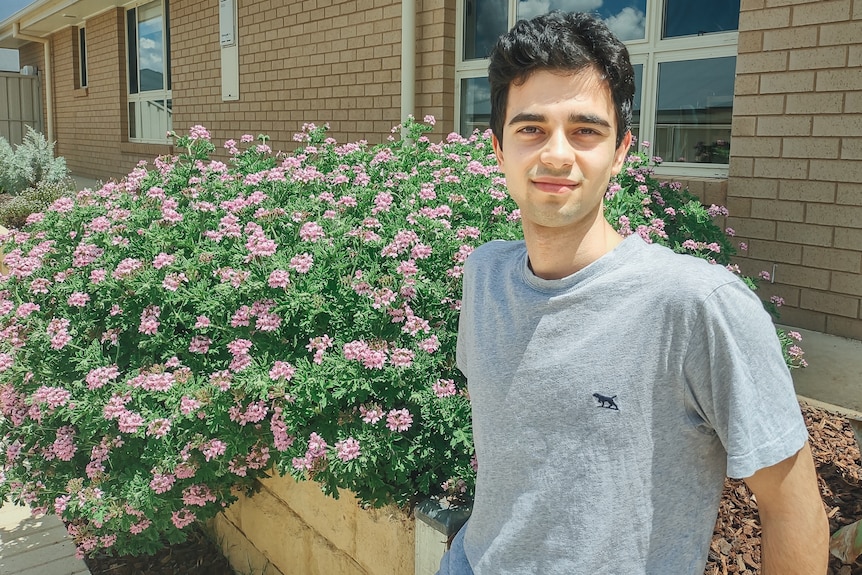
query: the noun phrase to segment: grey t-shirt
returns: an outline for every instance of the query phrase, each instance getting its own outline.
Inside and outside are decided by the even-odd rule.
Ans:
[[[725,476],[744,477],[792,455],[805,444],[807,433],[771,320],[752,290],[725,268],[645,242],[635,234],[593,264],[561,280],[543,280],[531,273],[524,243],[496,241],[480,246],[467,260],[457,353],[458,365],[467,378],[472,405],[474,438],[479,466],[474,508],[464,536],[464,551],[476,575],[536,574],[549,575],[702,575]]]

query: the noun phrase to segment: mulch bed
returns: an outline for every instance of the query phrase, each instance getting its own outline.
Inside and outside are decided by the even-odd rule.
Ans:
[[[845,418],[819,409],[802,406],[810,434],[812,449],[818,470],[820,489],[830,522],[830,532],[862,518],[862,463],[853,433]],[[704,575],[758,575],[760,571],[760,529],[750,492],[742,481],[727,481]],[[99,556],[85,560],[93,575],[235,575],[218,547],[200,531],[195,531],[187,542],[165,548],[154,556],[128,557],[109,557]],[[862,575],[862,558],[852,565],[844,565],[832,556],[828,575]]]

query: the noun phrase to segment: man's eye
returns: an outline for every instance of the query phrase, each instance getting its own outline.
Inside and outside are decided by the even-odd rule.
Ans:
[[[539,128],[535,126],[525,126],[521,128],[520,127],[519,132],[529,134],[534,134],[539,133]]]

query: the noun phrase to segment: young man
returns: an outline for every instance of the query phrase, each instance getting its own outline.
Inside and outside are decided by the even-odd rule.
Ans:
[[[603,217],[603,198],[610,178],[620,170],[629,149],[633,74],[626,49],[601,22],[582,14],[555,13],[519,23],[495,45],[490,62],[493,144],[510,193],[520,208],[525,242],[489,242],[475,251],[466,263],[457,363],[466,376],[471,397],[478,472],[473,514],[442,561],[440,574],[516,575],[702,575],[725,476],[744,478],[756,497],[763,530],[762,575],[816,575],[826,573],[828,531],[804,424],[770,318],[750,289],[724,268],[644,242],[638,235],[622,239]]]

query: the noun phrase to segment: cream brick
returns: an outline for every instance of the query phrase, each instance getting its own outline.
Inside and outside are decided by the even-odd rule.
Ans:
[[[856,160],[834,160],[812,159],[810,162],[810,176],[812,180],[846,182],[859,182],[859,177],[862,172],[862,161]]]
[[[776,236],[776,224],[774,221],[753,219],[749,218],[737,218],[732,216],[727,218],[727,227],[733,228],[737,237],[752,239],[774,240]]]
[[[837,70],[825,70],[816,72],[816,90],[821,92],[838,91],[849,91],[862,90],[862,68],[857,67]]]
[[[818,204],[809,204],[806,209],[806,223],[822,225],[829,225],[847,228],[856,228],[862,220],[862,207],[840,205]],[[836,228],[836,247],[840,247],[838,244],[838,231]]]
[[[805,179],[809,177],[809,160],[799,159],[785,159],[755,158],[753,176],[759,178]]]
[[[751,204],[752,199],[748,198],[732,197],[728,197],[725,203],[731,217],[746,218],[750,217]]]
[[[819,269],[813,267],[799,266],[791,264],[782,264],[776,271],[777,281],[783,284],[798,287],[809,288],[823,290],[828,290],[830,282],[830,271]],[[769,288],[774,287],[770,284]],[[797,304],[794,301],[792,305]],[[787,303],[791,303],[788,299]]]
[[[735,158],[731,155],[728,171],[728,175],[733,178],[751,178],[753,174],[754,164],[754,158]]]
[[[862,251],[862,228],[855,227],[851,228],[845,227],[836,227],[834,233],[835,237],[834,242],[834,247],[853,250]]]
[[[736,110],[736,101],[741,96],[758,94],[759,90],[759,75],[755,74],[749,74],[745,75],[737,75],[735,80],[734,95],[734,110]]]
[[[862,206],[862,183],[854,182],[855,183],[838,184],[837,191],[836,203],[840,204]]]
[[[837,138],[825,138],[807,137],[803,138],[793,137],[783,138],[781,157],[787,158],[825,158],[830,159],[838,156],[840,147],[841,140]]]
[[[782,28],[763,31],[763,40],[762,45],[764,51],[768,51],[783,50],[793,48],[804,48],[817,46],[818,30],[816,26],[808,26],[806,27]]]
[[[858,274],[862,269],[862,253],[855,251],[813,246],[803,246],[803,264],[812,267],[853,273]]]
[[[805,92],[809,92],[813,91],[815,82],[815,72],[811,71],[798,71],[796,72],[789,72],[762,74],[760,82],[760,90],[761,94],[773,94],[777,93],[781,94]]]
[[[835,183],[826,181],[814,181],[808,180],[804,181],[782,180],[779,185],[778,198],[786,200],[794,200],[803,201],[809,203],[828,203],[830,204],[835,202],[837,188]]]
[[[745,31],[738,34],[738,54],[754,53],[763,51],[763,31]]]
[[[826,332],[826,317],[824,314],[800,309],[797,307],[790,307],[786,306],[781,308],[781,323],[785,325],[822,332]]]
[[[820,291],[808,290],[804,290],[801,295],[800,307],[833,315],[854,318],[858,318],[859,308],[859,299],[852,297]]]
[[[728,197],[755,198],[762,198],[773,199],[778,197],[778,181],[773,179],[747,178],[731,178],[728,183]]]
[[[731,133],[733,137],[742,136],[754,136],[756,133],[756,129],[757,119],[754,117],[744,117],[733,115]]]
[[[845,114],[841,115],[834,115],[814,116],[813,121],[811,134],[814,136],[832,136],[855,137],[862,133],[862,114],[855,115],[851,114]]]
[[[807,93],[803,94],[786,94],[785,111],[788,114],[798,115],[805,114],[811,115],[818,114],[837,114],[843,112],[844,100],[843,94],[839,93]]]
[[[862,45],[849,46],[848,53],[848,61],[847,63],[848,67],[855,67],[857,68],[862,67]]]
[[[820,0],[820,1],[797,6],[793,9],[791,22],[792,26],[801,26],[811,24],[818,24],[839,22],[849,20],[851,15],[852,0]]]
[[[740,9],[741,12],[764,9],[765,2],[764,0],[741,0]]]
[[[808,117],[798,116],[783,116],[777,117],[767,116],[758,119],[756,135],[761,136],[806,136],[812,134],[812,119]]]
[[[832,273],[831,291],[843,294],[862,296],[862,274],[856,273],[848,273],[836,271]]]
[[[769,29],[784,27],[790,26],[791,9],[787,7],[782,7],[778,8],[771,8],[754,11],[740,12],[739,31]]]
[[[783,71],[787,69],[788,61],[788,51],[776,51],[774,52],[766,52],[746,54],[739,54],[737,59],[736,74]]]
[[[833,68],[837,68],[846,66],[848,61],[848,50],[846,46],[831,46],[825,47],[790,51],[789,69],[794,70],[798,70],[802,69],[807,70]]]
[[[744,116],[779,115],[784,113],[785,99],[785,95],[771,95],[767,96],[757,95],[741,95],[737,92],[733,102],[733,111],[735,115]]]
[[[777,158],[782,156],[781,138],[777,137],[734,137],[732,144],[732,152],[735,157],[766,157]]]
[[[859,21],[850,21],[831,24],[825,24],[820,26],[819,46],[842,45],[852,45],[859,41]]]
[[[751,218],[785,222],[787,221],[796,222],[804,222],[804,217],[805,206],[802,202],[798,202],[783,200],[773,200],[753,199],[751,206]]]
[[[776,234],[775,239],[792,243],[825,247],[832,247],[833,243],[834,228],[830,226],[820,226],[808,224],[791,222],[782,222],[777,222]]]

